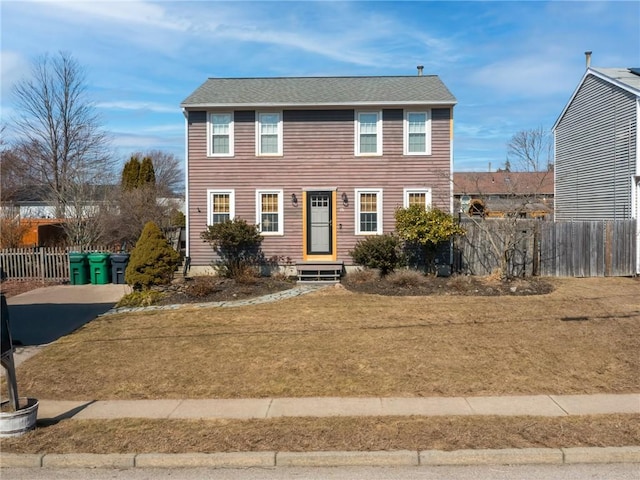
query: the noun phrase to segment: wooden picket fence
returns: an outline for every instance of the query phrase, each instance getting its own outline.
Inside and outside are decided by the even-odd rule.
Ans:
[[[2,279],[23,281],[32,280],[61,282],[69,281],[69,252],[77,251],[90,252],[104,252],[110,250],[105,247],[91,247],[82,249],[75,247],[58,248],[54,247],[35,247],[31,248],[0,249],[0,264]]]

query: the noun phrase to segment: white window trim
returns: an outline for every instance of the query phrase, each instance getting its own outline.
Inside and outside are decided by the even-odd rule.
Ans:
[[[211,111],[207,113],[207,157],[230,157],[234,156],[234,112],[225,111],[225,112]],[[229,153],[215,153],[212,151],[213,147],[212,136],[213,138],[213,130],[211,118],[212,115],[230,115],[231,120],[229,126]]]
[[[383,153],[383,133],[382,110],[378,111],[356,111],[355,114],[354,126],[355,134],[355,156],[381,156]],[[360,114],[377,114],[376,131],[376,136],[377,144],[375,153],[368,152],[360,153]]]
[[[355,203],[355,235],[381,235],[383,232],[383,189],[369,188],[363,188],[359,189],[355,189],[354,193]],[[376,193],[377,224],[377,228],[375,232],[361,231],[360,226],[360,193]]]
[[[260,234],[264,236],[284,236],[284,194],[282,189],[258,189],[256,192],[256,224],[260,230]],[[262,222],[261,213],[261,194],[278,194],[278,230],[275,232],[262,232],[261,229],[261,220]]]
[[[421,188],[405,188],[403,194],[403,207],[408,209],[409,203],[409,194],[414,193],[425,193],[426,195],[425,197],[426,209],[430,208],[432,204],[432,192],[431,188],[419,187]]]
[[[283,111],[256,111],[255,116],[255,130],[256,156],[283,156]],[[272,115],[278,115],[277,135],[278,137],[278,153],[261,153],[261,123],[260,116],[269,114]]]
[[[431,110],[404,110],[403,131],[404,155],[409,155],[413,156],[418,155],[431,155]],[[421,113],[426,115],[425,136],[425,152],[409,152],[409,128],[408,115],[412,113]]]
[[[212,196],[215,194],[229,194],[229,217],[231,221],[235,216],[235,191],[232,189],[220,190],[222,189],[207,189],[207,226],[213,225],[212,220],[213,211]]]

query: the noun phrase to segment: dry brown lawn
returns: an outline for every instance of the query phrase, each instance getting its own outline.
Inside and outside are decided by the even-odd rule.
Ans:
[[[176,420],[69,420],[44,428],[39,428],[20,437],[1,440],[2,451],[19,453],[171,453],[253,451],[332,451],[426,450],[430,449],[445,450],[492,448],[544,448],[616,446],[640,445],[640,415],[606,415],[595,416],[551,418],[545,417],[388,417],[288,418],[261,420],[180,421]]]
[[[73,334],[58,340],[17,369],[21,393],[41,399],[91,400],[122,399],[285,397],[324,396],[458,396],[511,394],[543,394],[624,393],[640,391],[640,280],[625,278],[553,279],[556,290],[541,296],[489,297],[446,296],[394,297],[352,293],[340,288],[327,288],[316,293],[271,304],[234,308],[195,308],[187,306],[177,310],[113,315],[99,318]]]

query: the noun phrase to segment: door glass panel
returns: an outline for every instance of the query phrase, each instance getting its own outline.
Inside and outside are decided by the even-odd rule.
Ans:
[[[309,253],[331,253],[331,223],[330,194],[325,193],[319,194],[311,193],[309,203],[310,208],[309,215],[310,222],[309,229]]]

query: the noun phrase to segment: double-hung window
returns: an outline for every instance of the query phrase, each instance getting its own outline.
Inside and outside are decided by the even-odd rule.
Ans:
[[[425,209],[431,208],[431,188],[408,188],[404,190],[404,209],[414,205],[418,205]]]
[[[227,220],[231,220],[234,218],[235,204],[235,199],[234,190],[208,190],[207,193],[208,203],[207,207],[208,213],[208,225],[212,225],[222,223]]]
[[[424,111],[418,112],[416,111],[405,111],[404,126],[404,151],[405,155],[431,155],[431,132],[430,111]]]
[[[256,117],[256,145],[257,155],[282,155],[283,148],[282,127],[282,112],[257,112]]]
[[[382,219],[382,189],[355,189],[356,207],[356,215],[355,222],[357,235],[371,235],[382,234],[383,230]]]
[[[256,222],[262,235],[283,235],[284,231],[283,224],[283,190],[256,190]]]
[[[355,154],[365,156],[382,155],[382,112],[356,112],[355,131]]]
[[[209,156],[233,156],[233,145],[234,141],[233,136],[233,113],[225,113],[211,112],[209,115]]]

